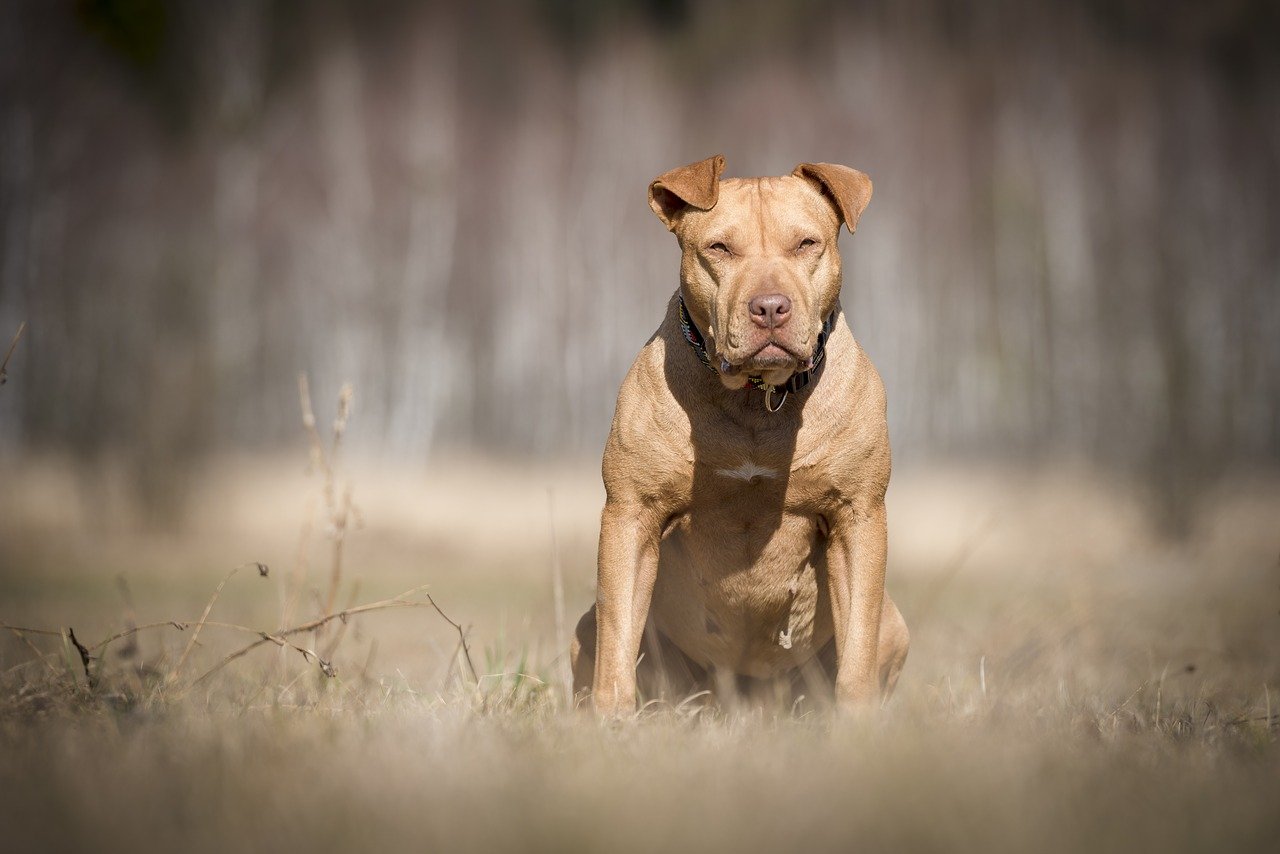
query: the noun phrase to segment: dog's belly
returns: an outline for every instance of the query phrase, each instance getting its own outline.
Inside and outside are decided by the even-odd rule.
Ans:
[[[655,627],[697,663],[763,679],[779,675],[808,661],[833,635],[826,588],[824,543],[814,516],[785,510],[783,497],[770,485],[749,482],[729,487],[714,501],[701,501],[696,509],[672,521],[663,537],[651,611]]]

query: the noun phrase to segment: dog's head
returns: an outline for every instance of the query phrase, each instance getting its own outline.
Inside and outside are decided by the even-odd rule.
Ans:
[[[778,386],[811,363],[824,319],[834,308],[841,285],[841,264],[836,240],[842,223],[852,232],[872,195],[872,183],[866,174],[842,165],[801,163],[789,176],[720,180],[725,161],[720,155],[666,172],[649,184],[650,207],[677,238],[682,249],[681,281],[689,312],[706,337],[708,350],[726,387],[741,388],[752,374]]]

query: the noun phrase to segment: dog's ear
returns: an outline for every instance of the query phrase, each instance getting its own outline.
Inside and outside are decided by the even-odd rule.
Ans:
[[[688,208],[708,210],[714,207],[718,201],[719,178],[725,166],[725,158],[720,154],[704,160],[668,171],[650,183],[648,193],[650,207],[669,230],[673,230],[677,215]]]
[[[793,175],[815,182],[834,202],[850,232],[854,232],[859,218],[872,197],[872,182],[866,174],[846,166],[826,163],[802,163],[793,170]]]

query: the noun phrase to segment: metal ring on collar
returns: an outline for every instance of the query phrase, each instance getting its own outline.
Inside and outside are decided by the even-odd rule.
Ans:
[[[765,391],[764,408],[772,414],[780,410],[785,403],[788,395],[788,390],[784,387],[781,392],[781,397],[775,407],[771,405],[772,400],[777,387],[772,385],[767,385]]]

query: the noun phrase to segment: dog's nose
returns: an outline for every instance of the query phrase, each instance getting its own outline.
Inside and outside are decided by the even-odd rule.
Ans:
[[[770,329],[783,326],[789,319],[792,304],[790,298],[782,294],[757,295],[749,301],[749,310],[752,320],[760,327]]]

